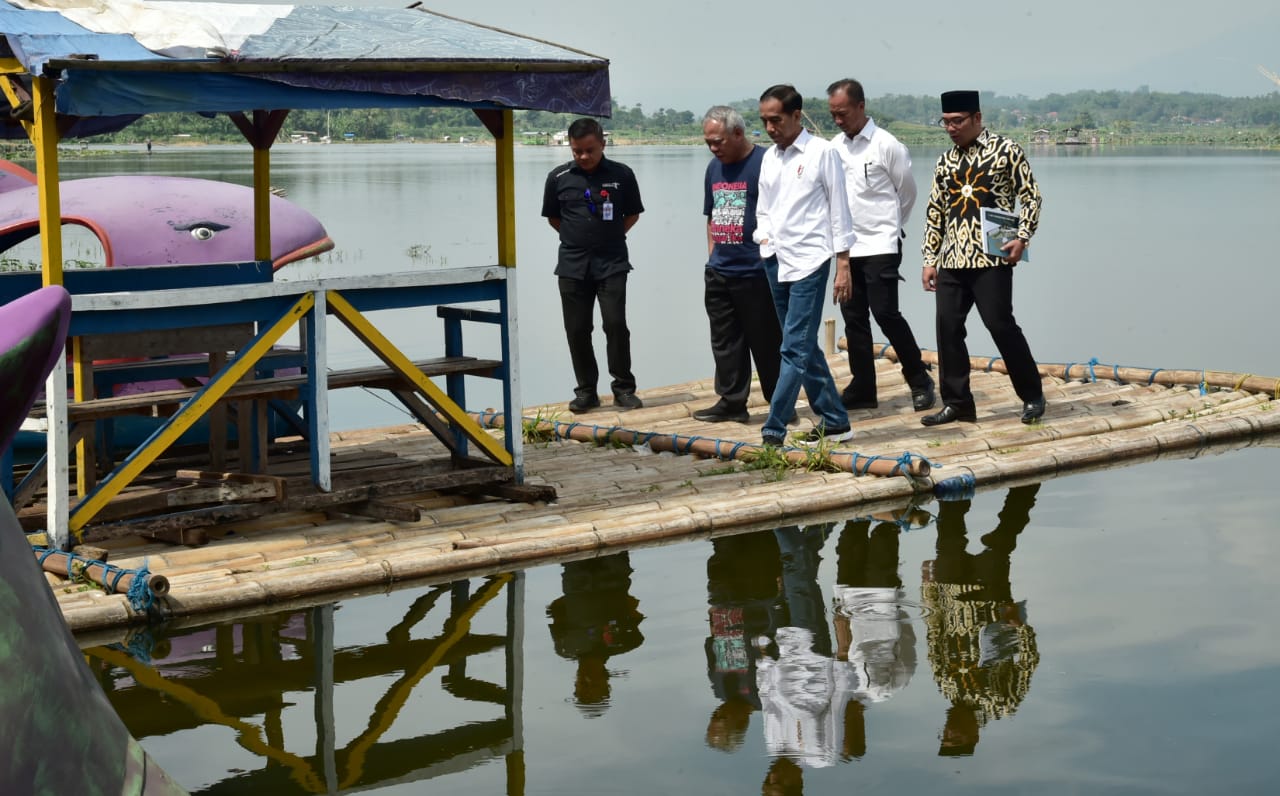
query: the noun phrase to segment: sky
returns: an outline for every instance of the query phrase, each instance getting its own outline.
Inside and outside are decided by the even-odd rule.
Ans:
[[[705,3],[694,0],[641,0],[591,3],[562,0],[423,0],[428,9],[578,49],[609,59],[612,95],[624,108],[640,104],[647,114],[663,107],[700,113],[713,104],[755,98],[772,83],[792,83],[806,96],[823,96],[828,83],[845,76],[862,80],[869,98],[890,94],[936,94],[949,89],[968,88],[1033,98],[1083,89],[1132,91],[1146,84],[1152,91],[1217,93],[1232,96],[1259,96],[1280,89],[1257,70],[1258,64],[1280,74],[1280,4],[1263,0],[1214,0],[1210,2],[1127,0],[1071,0],[1055,3],[965,3],[936,0],[899,0],[889,3],[794,0],[771,4],[757,0]]]

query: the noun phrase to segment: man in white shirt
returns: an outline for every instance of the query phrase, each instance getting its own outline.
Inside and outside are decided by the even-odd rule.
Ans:
[[[878,406],[871,322],[873,316],[892,346],[912,395],[913,409],[918,412],[933,408],[937,394],[912,330],[899,310],[898,291],[905,227],[917,195],[908,149],[866,114],[864,87],[854,79],[841,79],[827,88],[829,112],[841,132],[831,139],[844,164],[846,185],[856,239],[849,252],[853,296],[840,304],[845,324],[846,341],[852,379],[840,395],[846,409],[872,409]]]
[[[767,89],[759,100],[760,118],[774,144],[765,153],[760,176],[755,241],[759,243],[782,331],[781,368],[761,437],[765,446],[782,446],[786,439],[786,423],[792,416],[802,386],[818,420],[815,427],[798,440],[804,444],[845,441],[852,436],[847,414],[817,339],[832,254],[838,259],[833,298],[837,303],[851,298],[848,250],[855,239],[846,196],[844,174],[839,157],[829,142],[811,135],[802,125],[802,97],[793,86],[782,84]]]

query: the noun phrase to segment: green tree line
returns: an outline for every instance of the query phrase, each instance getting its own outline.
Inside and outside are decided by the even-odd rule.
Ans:
[[[1206,141],[1233,140],[1251,145],[1280,146],[1280,92],[1245,98],[1186,92],[1154,92],[1142,86],[1134,91],[1079,91],[1036,98],[983,93],[984,122],[990,127],[1015,134],[1046,130],[1055,135],[1069,128],[1104,134],[1103,139],[1124,142]],[[480,120],[467,108],[411,108],[290,112],[281,137],[300,132],[331,136],[336,142],[346,136],[358,141],[431,140],[489,137]],[[627,107],[614,100],[611,119],[604,120],[605,128],[618,140],[649,141],[699,140],[702,109],[695,111],[662,107],[648,112],[639,104]],[[114,142],[163,141],[180,135],[203,141],[239,141],[239,133],[225,116],[208,117],[192,114],[156,114],[142,118],[123,131],[96,140]],[[945,142],[945,137],[932,127],[940,112],[936,95],[891,95],[868,99],[868,112],[910,142]],[[517,131],[524,143],[539,143],[566,129],[574,116],[540,111],[517,111],[514,116]],[[830,136],[836,131],[826,113],[825,97],[810,97],[805,99],[806,112],[820,132]],[[757,101],[749,98],[726,103],[740,110],[755,133]]]

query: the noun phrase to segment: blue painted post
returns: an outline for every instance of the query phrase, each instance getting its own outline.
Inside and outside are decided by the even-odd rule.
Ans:
[[[445,346],[445,356],[450,357],[458,357],[463,356],[463,338],[461,318],[458,314],[443,314]],[[460,374],[446,374],[446,391],[450,399],[462,409],[466,409],[464,376]],[[466,456],[468,443],[466,436],[461,431],[455,430],[453,434],[460,455]]]

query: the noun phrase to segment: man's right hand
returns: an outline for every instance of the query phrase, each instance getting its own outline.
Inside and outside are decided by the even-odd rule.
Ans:
[[[933,266],[925,266],[922,271],[922,283],[923,287],[926,292],[936,292],[937,272],[937,268]]]

